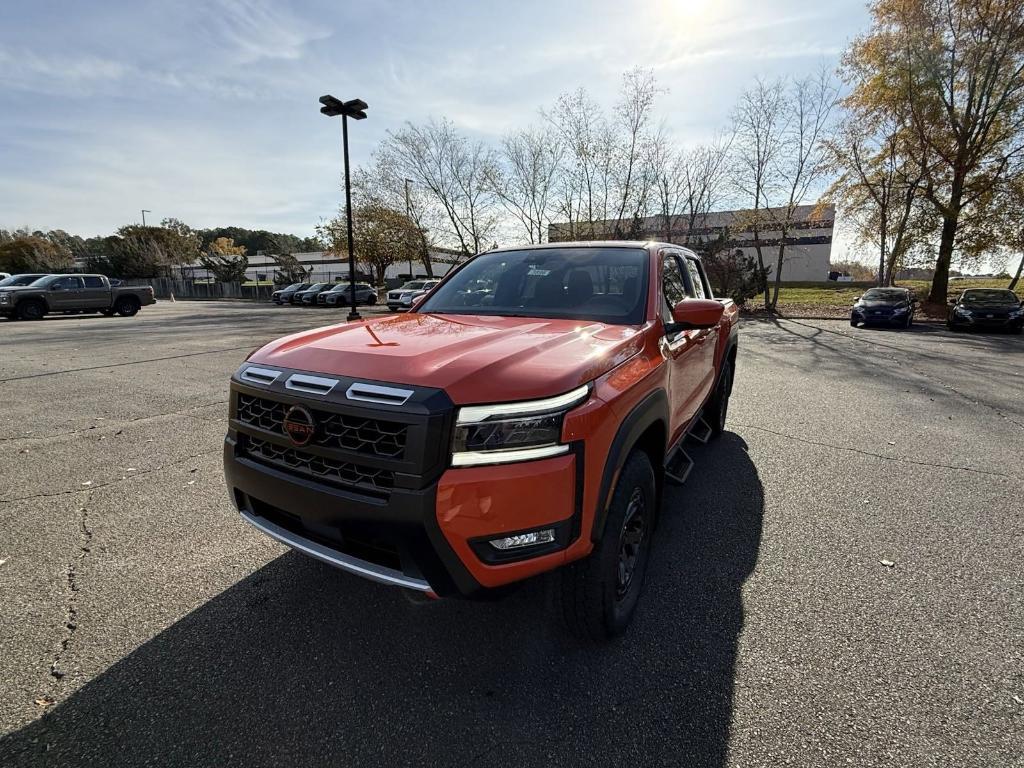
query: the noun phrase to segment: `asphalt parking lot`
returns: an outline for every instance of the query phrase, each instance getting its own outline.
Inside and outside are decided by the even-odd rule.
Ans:
[[[539,578],[503,601],[412,603],[399,592],[342,574],[285,549],[242,524],[226,497],[220,465],[229,375],[252,348],[279,335],[328,321],[325,311],[228,303],[163,302],[134,318],[56,317],[33,323],[0,322],[0,765],[348,765],[1021,766],[1024,754],[1024,341],[1020,336],[954,335],[935,325],[904,332],[853,329],[844,321],[744,322],[729,434],[692,452],[698,463],[685,487],[670,490],[645,596],[628,638],[609,647],[578,647],[550,622],[547,581]]]

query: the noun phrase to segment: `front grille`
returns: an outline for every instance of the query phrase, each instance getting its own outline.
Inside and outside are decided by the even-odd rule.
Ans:
[[[317,426],[311,444],[323,447],[385,458],[399,459],[404,456],[409,425],[384,420],[358,417],[311,409]],[[283,422],[289,406],[283,403],[240,393],[238,397],[237,419],[244,424],[284,436]]]
[[[328,458],[291,448],[280,446],[265,440],[249,436],[244,443],[244,451],[250,458],[290,472],[301,474],[320,481],[344,487],[352,487],[385,497],[394,485],[394,474],[391,470],[377,469]]]

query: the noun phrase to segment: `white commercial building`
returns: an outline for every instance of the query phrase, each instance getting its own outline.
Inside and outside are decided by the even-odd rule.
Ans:
[[[742,251],[756,260],[757,252],[755,242],[759,241],[766,266],[770,267],[768,278],[773,278],[782,233],[778,221],[783,217],[778,209],[761,210],[757,219],[750,210],[714,212],[696,217],[692,224],[686,216],[656,216],[642,218],[634,229],[631,222],[623,222],[622,229],[639,231],[633,239],[669,242],[686,246],[700,251],[703,244],[713,241],[723,241],[719,247]],[[830,204],[797,206],[785,239],[782,282],[824,281],[828,279],[836,208]],[[616,220],[607,220],[598,223],[572,226],[566,223],[552,223],[549,228],[549,240],[555,242],[576,239],[581,228],[586,228],[584,239],[602,239],[614,236]],[[753,225],[755,221],[761,222],[756,240]]]

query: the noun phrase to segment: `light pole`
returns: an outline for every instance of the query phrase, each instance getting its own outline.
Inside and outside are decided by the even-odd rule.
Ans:
[[[152,211],[148,209],[141,209],[142,217],[142,224],[144,228],[146,226],[145,215],[147,213],[151,213]]]
[[[346,210],[349,265],[351,310],[347,318],[350,321],[362,319],[356,304],[355,277],[355,270],[349,163],[347,122],[348,117],[358,120],[365,119],[368,105],[359,98],[344,102],[330,95],[320,96],[319,102],[323,105],[320,109],[321,113],[329,117],[342,116],[345,181]]]
[[[411,220],[411,211],[409,185],[414,182],[410,179],[405,177],[404,181],[405,189],[405,198],[407,221],[407,225]],[[410,282],[414,277],[413,272],[411,248],[410,250],[409,259],[409,276]]]

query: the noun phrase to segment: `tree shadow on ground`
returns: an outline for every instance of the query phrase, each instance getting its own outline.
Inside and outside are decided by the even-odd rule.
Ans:
[[[569,639],[550,617],[554,577],[537,578],[506,599],[494,602],[446,601],[415,605],[396,591],[350,577],[290,551],[190,613],[102,673],[36,721],[0,740],[0,765],[406,765],[725,765],[728,748],[738,642],[744,621],[741,589],[759,557],[764,502],[762,485],[742,439],[728,432],[717,442],[691,450],[697,464],[686,487],[668,490],[645,593],[633,627],[622,642],[587,647]]]

